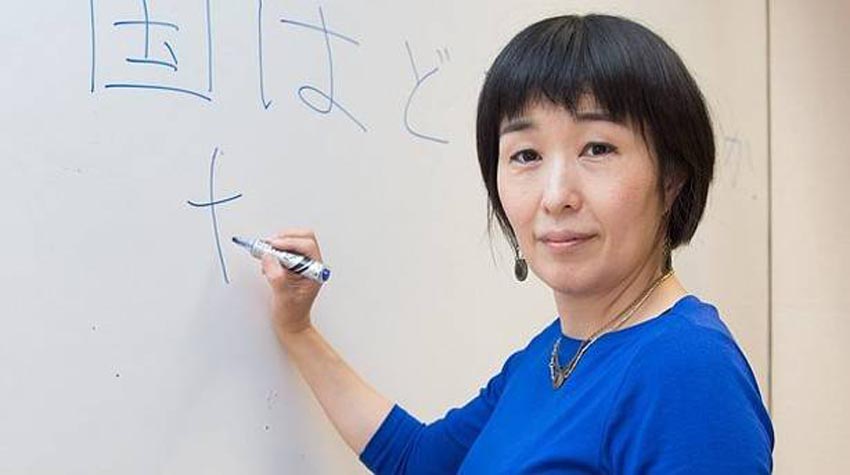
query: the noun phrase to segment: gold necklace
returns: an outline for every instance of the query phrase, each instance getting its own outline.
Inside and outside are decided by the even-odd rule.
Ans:
[[[581,358],[590,346],[603,335],[609,331],[613,331],[619,328],[628,321],[660,284],[673,275],[674,271],[671,269],[657,279],[636,299],[627,308],[624,312],[610,321],[595,332],[586,340],[582,341],[578,349],[566,367],[561,367],[559,362],[558,353],[562,336],[559,334],[553,348],[549,364],[550,372],[553,388],[556,390],[560,388],[573,371]]]

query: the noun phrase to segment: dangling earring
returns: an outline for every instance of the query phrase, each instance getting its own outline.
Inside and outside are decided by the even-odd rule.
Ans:
[[[664,231],[663,246],[662,250],[663,254],[663,267],[662,271],[665,272],[672,271],[672,248],[667,230],[669,229],[670,209],[668,208],[662,217],[662,228]]]
[[[514,248],[515,250],[515,266],[514,271],[516,279],[520,282],[522,282],[526,280],[528,272],[528,268],[526,260],[520,256],[520,252],[518,244],[515,244]]]

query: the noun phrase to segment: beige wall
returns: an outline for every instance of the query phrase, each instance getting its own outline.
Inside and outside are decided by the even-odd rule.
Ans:
[[[770,2],[770,74],[772,193],[772,237],[773,415],[777,437],[775,453],[776,471],[778,475],[850,473],[850,286],[847,281],[850,270],[850,123],[850,0],[779,0]]]

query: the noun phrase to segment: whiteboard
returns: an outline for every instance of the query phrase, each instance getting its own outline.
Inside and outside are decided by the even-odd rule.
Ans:
[[[474,122],[476,97],[490,62],[515,32],[546,15],[603,10],[639,19],[670,41],[691,68],[708,99],[718,132],[718,176],[705,220],[691,248],[677,254],[676,265],[690,291],[717,303],[751,360],[765,391],[767,372],[767,328],[765,20],[763,2],[703,1],[563,2],[457,1],[173,1],[91,0],[87,2],[15,2],[0,38],[6,73],[0,76],[3,103],[0,175],[2,329],[0,339],[0,473],[128,474],[229,473],[365,473],[337,435],[271,334],[266,313],[267,290],[256,262],[228,242],[231,235],[264,236],[286,227],[315,228],[333,277],[321,292],[314,313],[316,325],[367,380],[427,422],[471,398],[508,355],[556,317],[551,292],[538,281],[513,282],[511,253],[496,233],[491,246],[485,230],[486,197],[475,159]]]

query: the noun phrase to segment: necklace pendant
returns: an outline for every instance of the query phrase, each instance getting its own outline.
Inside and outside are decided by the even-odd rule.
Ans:
[[[553,389],[558,389],[562,386],[565,381],[565,376],[562,372],[558,371],[554,373],[552,380]]]

